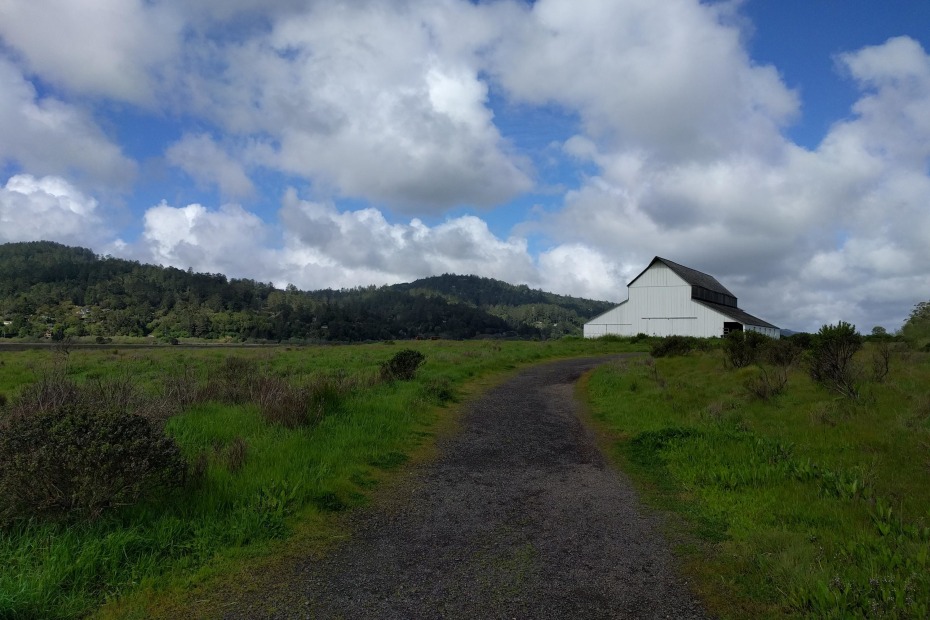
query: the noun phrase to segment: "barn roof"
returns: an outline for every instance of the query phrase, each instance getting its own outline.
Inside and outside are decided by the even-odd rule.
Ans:
[[[779,329],[775,326],[738,308],[710,302],[702,300],[693,300],[694,302],[701,304],[718,312],[742,324],[768,328]]]
[[[660,262],[664,264],[691,286],[696,286],[700,287],[735,298],[737,297],[711,275],[696,270],[679,264],[664,258],[656,256],[642,272],[629,282],[628,287],[632,285],[637,279],[657,262]]]

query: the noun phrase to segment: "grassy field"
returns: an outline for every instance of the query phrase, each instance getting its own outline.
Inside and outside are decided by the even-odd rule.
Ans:
[[[674,514],[668,526],[678,542],[687,571],[711,611],[723,617],[922,618],[930,616],[930,354],[899,352],[891,359],[891,372],[883,382],[865,382],[860,399],[841,398],[812,382],[801,367],[791,371],[786,391],[775,398],[759,399],[747,387],[760,372],[755,366],[727,371],[720,349],[667,358],[614,362],[595,371],[583,385],[597,425],[606,432],[613,456],[633,476],[651,503]],[[868,367],[871,350],[859,352],[860,362]]]
[[[339,513],[365,503],[375,487],[416,452],[430,446],[435,430],[454,413],[448,406],[476,382],[543,359],[636,350],[635,344],[573,340],[550,342],[408,342],[350,346],[191,350],[172,347],[120,350],[119,345],[96,350],[0,352],[0,406],[11,407],[30,384],[53,375],[81,385],[129,383],[155,403],[196,388],[200,396],[168,417],[164,431],[176,440],[187,459],[201,470],[196,483],[92,519],[68,522],[20,521],[0,533],[0,618],[67,618],[85,615],[103,606],[104,617],[145,617],[186,598],[195,588],[286,551],[288,541],[322,545],[339,534]],[[321,395],[319,415],[312,424],[283,425],[268,418],[247,390],[257,375],[273,386],[302,385]],[[404,347],[423,352],[427,361],[413,381],[382,381],[379,366]]]

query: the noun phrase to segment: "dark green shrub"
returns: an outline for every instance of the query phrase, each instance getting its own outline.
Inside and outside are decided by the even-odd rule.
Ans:
[[[804,332],[800,332],[784,337],[781,340],[786,340],[794,344],[803,350],[807,350],[811,348],[813,344],[814,338],[812,334]]]
[[[859,394],[860,369],[855,365],[853,358],[862,346],[862,338],[853,325],[842,321],[835,325],[823,325],[814,338],[810,354],[809,372],[812,379],[827,388],[849,398],[857,398]]]
[[[646,334],[641,332],[630,338],[631,343],[636,343],[644,340],[648,340],[649,338],[650,337]]]
[[[774,366],[789,369],[797,364],[803,354],[803,350],[795,341],[788,339],[770,339],[763,348],[762,356],[765,361]]]
[[[410,349],[404,349],[395,354],[391,359],[383,363],[380,368],[382,379],[387,381],[396,380],[412,380],[415,376],[418,369],[425,361],[425,356],[418,351]]]
[[[704,344],[694,337],[673,335],[661,339],[654,343],[651,349],[651,355],[654,357],[669,357],[686,355],[693,350],[704,348]]]
[[[107,510],[136,502],[156,489],[183,484],[188,467],[176,443],[145,418],[133,413],[99,409],[88,399],[81,399],[65,405],[29,411],[20,408],[0,426],[0,525],[35,518],[52,520],[97,517]]]
[[[771,339],[757,332],[751,331],[736,331],[726,335],[723,340],[723,348],[725,364],[731,368],[742,368],[754,363],[759,359],[763,349]]]
[[[930,351],[930,301],[925,301],[915,305],[908,319],[903,326],[900,333],[909,346],[916,350],[926,351]]]

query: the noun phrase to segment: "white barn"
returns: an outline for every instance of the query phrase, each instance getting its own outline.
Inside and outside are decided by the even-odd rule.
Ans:
[[[774,338],[780,338],[779,328],[738,308],[736,296],[711,276],[660,257],[655,257],[646,269],[628,284],[628,299],[616,307],[586,323],[584,327],[584,337],[594,338],[610,334],[632,336],[641,333],[658,336],[678,335],[700,337],[721,337],[733,331],[755,331]]]

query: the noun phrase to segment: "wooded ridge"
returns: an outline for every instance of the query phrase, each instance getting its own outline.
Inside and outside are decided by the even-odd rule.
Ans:
[[[485,337],[549,338],[580,334],[582,323],[612,307],[613,303],[553,294],[484,277],[446,274],[397,285],[303,291],[290,284],[283,291],[270,283],[152,265],[108,256],[98,256],[88,249],[41,241],[0,244],[0,336],[7,338],[42,338],[148,336],[170,341],[177,338],[273,341],[353,341],[440,337],[455,339]]]

